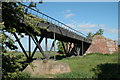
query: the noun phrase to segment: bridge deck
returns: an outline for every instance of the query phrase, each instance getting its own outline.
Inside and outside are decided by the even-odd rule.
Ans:
[[[43,36],[49,38],[54,39],[54,32],[55,34],[55,39],[58,40],[68,42],[78,43],[82,41],[86,43],[91,43],[91,40],[86,38],[71,31],[59,26],[49,22],[41,23],[42,22],[38,23],[34,23],[34,25],[37,25],[41,33],[42,34],[39,34],[35,33],[35,35],[39,36]],[[26,23],[25,19],[24,22],[21,23],[27,24]],[[25,33],[27,32],[20,30],[24,33]],[[45,28],[45,29],[42,28],[46,27]]]
[[[3,12],[6,10],[11,11],[11,12],[13,11],[10,16],[8,16],[8,14],[3,14],[3,21],[5,22],[5,26],[15,28],[15,30],[17,31],[15,32],[13,32],[13,34],[15,37],[17,41],[22,49],[24,53],[27,58],[28,59],[32,57],[35,53],[37,49],[38,48],[43,56],[46,58],[48,58],[47,56],[50,56],[48,55],[46,56],[44,53],[44,52],[40,44],[45,36],[46,38],[47,36],[46,41],[46,51],[47,49],[47,38],[55,39],[54,40],[50,50],[52,50],[53,47],[53,45],[55,50],[55,40],[58,40],[68,42],[74,43],[74,47],[71,51],[71,52],[74,51],[73,53],[82,54],[84,53],[91,43],[91,40],[86,38],[82,33],[72,28],[57,20],[48,16],[47,15],[36,10],[25,5],[22,6],[25,6],[25,11],[23,10],[22,14],[18,12],[15,12],[15,14],[13,9],[12,11],[12,9],[7,7],[4,5],[2,6],[4,7]],[[16,34],[17,33],[26,33],[24,34],[29,35],[29,57],[27,54],[19,39]],[[32,39],[36,45],[36,46],[32,54],[32,56],[30,56],[31,50],[31,42],[30,44],[31,37]],[[64,50],[66,54],[66,50],[62,41],[62,45],[64,49]],[[37,36],[41,36],[40,40],[38,40]],[[12,16],[16,16],[18,18],[12,18]],[[26,9],[28,9],[27,11],[26,13]],[[39,15],[36,15],[37,14]],[[7,16],[7,19],[6,17]],[[14,23],[16,24],[13,24]]]
[[[37,22],[39,23],[33,23],[33,24],[38,26],[40,30],[41,34],[42,35],[38,34],[40,35],[37,34],[37,36],[42,36],[50,38],[54,39],[53,38],[54,36],[53,36],[55,32],[55,35],[56,40],[59,40],[69,42],[81,42],[82,41],[86,43],[91,43],[92,40],[88,39],[85,37],[83,37],[80,33],[82,33],[78,31],[72,28],[57,20],[51,17],[50,17],[47,15],[32,8],[28,8],[31,9],[27,11],[31,11],[32,9],[33,12],[28,12],[28,15],[30,13],[30,15],[33,15],[36,17],[37,18],[41,19],[43,19],[45,22],[46,23]],[[42,15],[41,16],[37,16],[37,17],[35,15],[35,14],[32,14],[33,13],[37,13],[38,15]],[[54,22],[59,24],[61,25],[57,25],[53,23]],[[46,27],[47,30],[44,30],[43,27]],[[50,20],[54,21],[53,22],[48,21]],[[26,23],[26,21],[24,20],[25,25]],[[69,30],[67,29],[64,28],[69,28]],[[23,6],[28,7],[26,5]],[[77,32],[79,32],[79,33],[80,34],[76,33]],[[47,19],[45,19],[46,16]],[[65,27],[60,27],[63,26]],[[40,17],[42,16],[42,18]],[[44,15],[44,19],[43,17]]]
[[[55,39],[58,40],[68,42],[74,42],[72,43],[76,42],[74,43],[78,42],[77,43],[82,41],[83,42],[87,43],[91,43],[91,40],[86,38],[85,36],[84,38],[82,33],[72,28],[57,20],[51,17],[50,17],[47,15],[34,9],[27,6],[23,4],[23,6],[24,6],[29,9],[27,13],[27,14],[24,15],[24,17],[20,17],[22,16],[18,17],[22,19],[21,20],[20,22],[22,23],[18,24],[17,28],[16,26],[16,30],[18,30],[20,32],[25,33],[29,35],[28,33],[30,33],[34,34],[38,36],[43,36],[48,38],[52,38],[53,40],[54,36],[54,32],[55,34]],[[32,27],[35,27],[33,26],[37,27],[37,28],[41,34],[36,33]],[[32,26],[28,25],[27,23],[34,25]],[[18,27],[20,26],[18,25],[22,26],[22,29]],[[44,21],[42,22],[38,21],[41,20],[40,19]],[[57,23],[61,25],[54,24]],[[6,26],[9,26],[7,23]],[[78,32],[80,33],[78,35],[77,31]],[[34,14],[38,14],[37,16]],[[45,30],[44,28],[45,26]],[[30,12],[31,11],[33,12]]]
[[[39,23],[39,27],[44,27],[44,26],[48,26],[47,28],[47,30],[49,30],[48,32],[43,32],[43,35],[50,38],[53,38],[53,33],[55,33],[57,35],[55,36],[57,40],[67,41],[66,42],[79,42],[79,41],[82,41],[87,43],[91,43],[91,40],[87,39],[86,38],[80,35],[77,34],[64,28],[61,27],[51,23],[48,24],[46,23],[46,24],[45,23]],[[49,25],[51,25],[49,26]],[[50,32],[49,31],[50,31]]]

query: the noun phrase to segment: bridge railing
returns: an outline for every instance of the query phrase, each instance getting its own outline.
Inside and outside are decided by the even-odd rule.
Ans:
[[[25,11],[27,8],[27,13],[31,14],[35,16],[45,20],[46,21],[54,24],[65,29],[66,29],[71,32],[74,32],[75,34],[84,36],[85,39],[86,37],[86,35],[82,33],[79,31],[78,31],[75,29],[57,20],[43,13],[36,9],[30,7],[23,4],[20,5],[23,5],[25,7]]]

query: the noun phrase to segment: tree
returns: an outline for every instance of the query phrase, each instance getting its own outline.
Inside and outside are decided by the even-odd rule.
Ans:
[[[93,37],[93,35],[90,31],[88,34],[87,32],[87,37],[88,39],[92,39]]]
[[[64,49],[61,41],[59,41],[57,42],[58,50],[58,51],[63,53],[64,51]],[[67,43],[65,42],[63,42],[63,43],[66,49],[67,46]]]
[[[2,13],[5,13],[3,14],[2,15],[2,21],[4,22],[0,23],[0,28],[2,31],[2,33],[0,35],[0,41],[1,41],[0,43],[2,43],[2,45],[0,45],[5,53],[6,50],[4,49],[7,47],[12,50],[18,49],[16,48],[18,47],[14,45],[14,40],[9,37],[5,32],[7,32],[11,34],[17,32],[19,36],[20,35],[21,37],[25,37],[21,34],[22,29],[24,31],[26,31],[26,33],[31,35],[35,32],[37,32],[39,35],[40,33],[39,29],[35,26],[34,27],[31,23],[33,22],[34,24],[35,20],[33,19],[37,19],[38,23],[39,22],[44,20],[39,19],[38,20],[35,16],[26,14],[27,13],[28,9],[29,8],[24,9],[26,8],[22,5],[22,2],[6,2],[2,3]],[[32,2],[31,1],[28,7],[30,8],[31,7],[35,7],[36,9],[36,3]],[[25,25],[21,23],[21,19],[19,18],[26,18],[27,22],[26,20],[26,25]],[[31,30],[31,34],[30,32],[29,30]],[[33,21],[28,20],[30,19]],[[30,29],[32,28],[33,30]],[[32,16],[32,20],[31,18]],[[26,10],[26,13],[25,12]]]
[[[104,30],[103,29],[99,29],[96,33],[92,34],[94,33],[89,32],[86,37],[89,39],[91,39],[96,35],[103,35]]]
[[[22,36],[20,37],[24,36],[22,35],[20,30],[24,30],[28,31],[26,30],[31,27],[30,24],[24,25],[23,27],[23,23],[22,25],[20,18],[24,18],[26,15],[27,19],[28,17],[30,18],[29,16],[25,14],[24,10],[24,6],[21,5],[21,2],[3,2],[2,5],[2,23],[0,23],[0,28],[2,31],[2,33],[0,35],[0,43],[3,45],[0,45],[0,48],[1,46],[4,50],[5,53],[5,48],[7,47],[12,50],[17,49],[17,48],[14,44],[15,41],[6,34],[6,32],[11,34],[17,32],[17,33]],[[22,65],[18,62],[18,58],[19,59],[23,56],[18,57],[20,56],[16,56],[12,54],[2,53],[3,62],[2,65],[3,63],[2,68],[2,75],[3,79],[12,79],[16,77],[19,77],[19,73],[20,73],[19,69],[22,69],[23,65],[22,63]],[[32,3],[30,7],[34,7],[32,5]],[[32,17],[34,16],[29,15]],[[36,28],[35,28],[36,30],[38,29]],[[33,31],[35,30],[30,30]],[[28,32],[27,34],[29,34]]]
[[[104,33],[103,29],[99,29],[94,35],[94,36],[97,35],[103,35],[103,31]]]
[[[3,43],[0,45],[2,49],[2,52],[6,52],[6,48],[8,47],[9,49],[13,50],[17,49],[17,46],[14,45],[15,41],[6,34],[4,32],[0,34],[0,40],[1,42],[0,43]]]

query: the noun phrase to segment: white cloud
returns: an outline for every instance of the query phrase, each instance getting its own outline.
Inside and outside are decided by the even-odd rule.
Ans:
[[[69,9],[64,11],[68,13],[72,11]]]
[[[115,34],[118,34],[118,29],[109,28],[105,28],[105,30],[104,31]]]
[[[98,26],[98,24],[79,24],[78,27],[83,28],[93,28]]]
[[[69,18],[75,15],[72,13],[68,13],[70,14],[66,14],[65,17],[65,18]]]
[[[92,29],[83,29],[79,30],[86,33],[91,32],[94,30]]]
[[[95,30],[92,28],[96,27],[97,24],[80,24],[76,25],[73,23],[71,24],[66,24],[69,26],[74,29],[76,29],[76,30],[81,32],[84,33],[84,34],[89,32],[93,32]]]
[[[68,9],[64,11],[64,16],[65,18],[69,18],[75,15],[76,14],[72,13],[72,10]]]
[[[105,27],[107,25],[103,24],[99,24],[100,27]]]
[[[109,34],[118,35],[118,29],[105,26],[107,25],[105,24],[94,24],[88,23],[84,23],[80,24],[82,23],[78,24],[77,23],[79,22],[75,22],[75,25],[74,23],[68,24],[67,25],[77,30],[86,34],[86,33],[90,32],[94,33],[100,29],[103,29],[104,30],[104,34]]]

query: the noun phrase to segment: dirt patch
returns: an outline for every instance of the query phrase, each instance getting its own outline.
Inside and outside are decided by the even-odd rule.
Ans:
[[[37,76],[45,74],[54,74],[63,73],[70,72],[71,71],[69,65],[67,63],[63,63],[56,61],[50,60],[46,61],[40,60],[35,60],[31,63],[29,63],[31,64],[27,66],[24,70],[24,72],[27,72],[31,74],[31,76]]]

